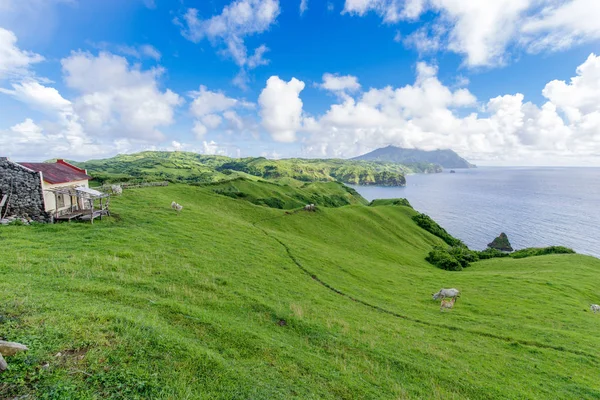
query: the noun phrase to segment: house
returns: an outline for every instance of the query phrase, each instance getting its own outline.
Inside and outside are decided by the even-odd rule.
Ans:
[[[5,157],[0,157],[0,199],[6,197],[3,214],[7,213],[23,217],[27,217],[40,222],[50,222],[65,215],[73,214],[77,211],[80,217],[84,210],[92,209],[93,216],[93,200],[103,198],[107,196],[88,187],[90,178],[86,171],[60,159],[53,163],[46,163],[14,162]]]

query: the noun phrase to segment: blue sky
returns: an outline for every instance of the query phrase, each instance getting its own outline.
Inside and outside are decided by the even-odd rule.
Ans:
[[[202,1],[132,0],[0,0],[0,152],[20,161],[62,157],[82,160],[147,149],[182,150],[234,156],[301,157],[351,157],[388,144],[426,149],[451,148],[481,165],[600,165],[600,56],[600,2],[593,0],[500,0],[493,2],[458,2],[451,0],[206,0]]]

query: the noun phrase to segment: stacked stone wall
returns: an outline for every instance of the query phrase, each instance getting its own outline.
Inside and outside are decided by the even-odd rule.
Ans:
[[[51,222],[51,215],[45,211],[42,182],[40,173],[32,171],[3,157],[0,157],[0,201],[4,195],[9,195],[8,201],[2,209],[3,216],[8,206],[7,216],[16,216],[29,219],[40,222]]]

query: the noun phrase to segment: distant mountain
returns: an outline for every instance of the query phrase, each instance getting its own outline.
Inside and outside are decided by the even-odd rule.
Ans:
[[[408,149],[392,146],[388,146],[383,148],[377,149],[369,153],[353,158],[355,160],[375,161],[399,163],[403,164],[414,163],[431,163],[440,165],[445,168],[475,168],[476,166],[470,163],[455,152],[451,150],[441,150],[427,151],[416,149]]]

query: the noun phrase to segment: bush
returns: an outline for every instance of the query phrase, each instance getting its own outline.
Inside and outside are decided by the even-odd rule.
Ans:
[[[413,216],[413,220],[417,225],[445,241],[448,245],[453,246],[466,247],[466,245],[460,240],[453,237],[449,233],[426,214],[420,214]]]
[[[535,256],[539,256],[553,254],[575,254],[575,251],[569,248],[561,246],[549,246],[551,247],[539,248],[528,248],[516,251],[509,256],[517,259]]]
[[[255,204],[260,205],[265,205],[271,208],[283,209],[285,205],[285,204],[281,199],[273,197],[270,197],[266,198],[261,198],[256,200]]]
[[[426,261],[441,269],[452,271],[461,271],[463,268],[460,262],[449,253],[448,250],[441,247],[436,246],[433,250],[431,250],[426,258]]]
[[[463,268],[469,267],[471,262],[475,262],[479,260],[479,256],[478,256],[477,252],[469,250],[467,247],[457,246],[453,246],[447,250],[449,254],[453,257],[460,263]]]
[[[476,252],[480,260],[495,258],[509,257],[511,255],[507,253],[496,249],[491,248],[487,248],[486,250]]]

